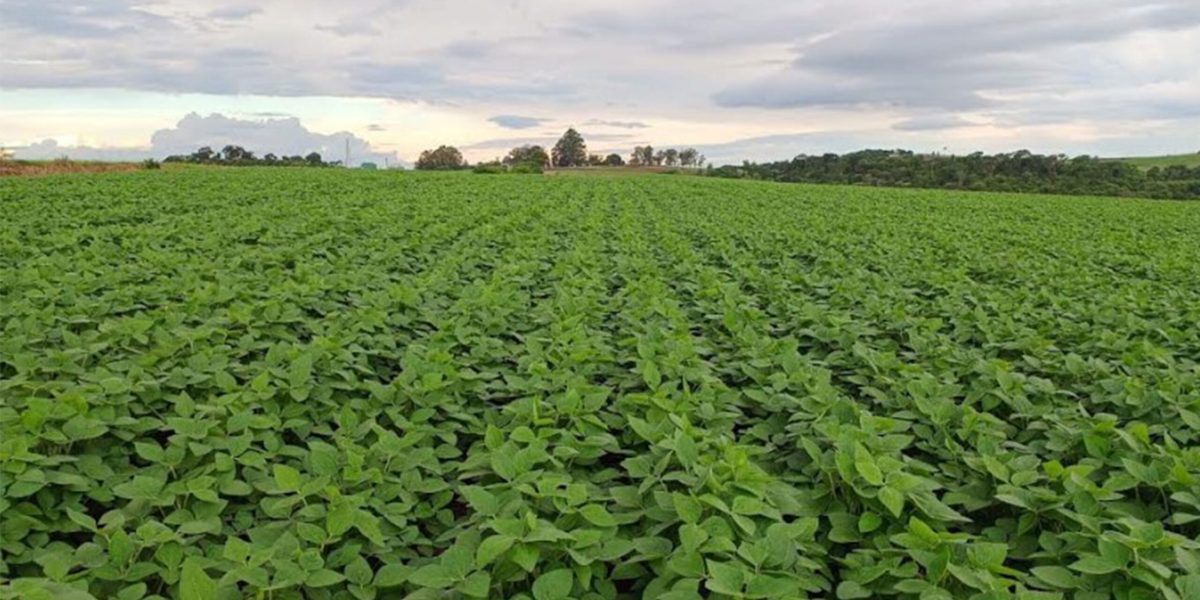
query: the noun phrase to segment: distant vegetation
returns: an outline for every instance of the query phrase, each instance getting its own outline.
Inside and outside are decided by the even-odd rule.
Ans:
[[[848,154],[799,155],[791,160],[714,168],[703,155],[694,149],[655,149],[652,145],[636,146],[627,160],[618,154],[589,154],[584,137],[574,129],[568,129],[549,152],[539,144],[514,147],[504,158],[477,164],[473,170],[480,174],[539,173],[546,169],[586,169],[592,167],[612,167],[690,169],[710,176],[789,182],[1059,194],[1123,196],[1175,199],[1200,199],[1200,155],[1130,159],[1103,159],[1089,156],[1041,155],[1024,150],[992,155],[978,153],[962,156],[917,153],[906,150],[865,150]],[[451,145],[423,152],[415,167],[426,171],[470,168],[459,150]]]
[[[452,146],[443,145],[434,150],[427,150],[422,152],[415,165],[416,168],[422,170],[452,170],[464,168],[468,166],[461,153],[458,149]]]
[[[341,161],[325,162],[319,153],[313,152],[305,156],[278,156],[272,153],[268,153],[259,158],[255,153],[237,145],[227,145],[219,152],[215,151],[210,147],[206,146],[189,155],[172,155],[164,159],[163,163],[183,163],[231,166],[281,166],[304,167],[320,167],[341,166]]]
[[[866,150],[844,155],[799,156],[789,161],[766,163],[744,163],[741,167],[728,166],[709,170],[707,174],[722,177],[791,182],[818,183],[1083,195],[1131,196],[1176,199],[1200,199],[1200,167],[1174,166],[1144,170],[1130,162],[1107,160],[1087,156],[1039,155],[1027,151],[990,155],[979,153],[963,156],[919,154],[904,150]]]
[[[491,174],[504,172],[521,173],[539,173],[546,169],[568,169],[598,167],[673,167],[699,169],[706,165],[706,158],[693,148],[680,150],[672,148],[656,150],[651,146],[637,146],[627,161],[618,153],[600,154],[589,154],[585,139],[573,128],[569,128],[550,151],[539,145],[523,145],[512,149],[503,159],[479,163],[473,168],[473,172]],[[425,150],[415,165],[418,170],[442,170],[465,169],[470,166],[456,147],[443,145],[434,150]]]
[[[1165,168],[1173,166],[1183,166],[1191,168],[1200,167],[1200,152],[1195,153],[1158,156],[1136,157],[1117,158],[1112,160],[1128,163],[1144,169],[1150,169],[1156,167],[1161,168]]]

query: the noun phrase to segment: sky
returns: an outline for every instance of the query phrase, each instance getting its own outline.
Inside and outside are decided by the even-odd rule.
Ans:
[[[582,132],[592,153],[629,153],[635,145],[696,147],[714,163],[784,159],[800,154],[896,147],[954,153],[1013,151],[1126,156],[1200,151],[1200,3],[1195,0],[826,0],[619,0],[562,2],[545,0],[263,0],[0,0],[0,143],[29,158],[137,159],[235,142],[264,155],[318,152],[340,160],[349,142],[352,162],[409,163],[425,148],[454,144],[473,162],[503,156],[513,145],[550,144],[569,126]]]

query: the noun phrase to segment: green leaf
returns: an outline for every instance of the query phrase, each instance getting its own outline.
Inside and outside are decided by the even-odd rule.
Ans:
[[[450,587],[454,583],[454,579],[444,566],[438,564],[429,564],[419,568],[409,576],[408,581],[413,584],[422,587],[437,589],[442,589]]]
[[[62,429],[63,434],[71,441],[80,441],[92,439],[102,436],[108,431],[108,427],[101,420],[86,418],[81,416],[77,416],[70,419],[63,424]]]
[[[1079,579],[1066,568],[1058,566],[1040,566],[1031,569],[1032,574],[1042,581],[1054,587],[1062,589],[1075,589],[1079,587]]]
[[[968,554],[972,562],[977,566],[994,571],[1002,566],[1007,556],[1008,547],[1005,543],[975,542],[968,549]]]
[[[705,584],[707,589],[715,593],[737,596],[742,594],[742,590],[745,580],[744,573],[738,566],[709,559],[706,562],[708,574]]]
[[[281,464],[276,464],[272,466],[275,483],[280,489],[291,492],[298,492],[303,485],[303,479],[299,471],[289,466]]]
[[[136,500],[157,500],[161,494],[166,482],[158,478],[146,476],[134,476],[131,481],[117,485],[113,487],[113,493],[119,497]]]
[[[481,571],[472,574],[457,588],[467,596],[475,598],[487,598],[489,594],[491,582],[491,576],[486,572]]]
[[[672,493],[672,501],[676,512],[683,522],[691,524],[698,523],[702,517],[703,508],[699,501],[689,495],[677,493]]]
[[[401,585],[409,580],[410,575],[414,572],[412,568],[403,564],[393,563],[385,565],[379,569],[375,576],[374,582],[374,586],[379,588],[394,587]]]
[[[1124,563],[1116,561],[1097,555],[1082,555],[1079,560],[1069,566],[1072,570],[1095,575],[1103,575],[1113,573],[1120,570],[1124,567]]]
[[[573,572],[569,569],[558,569],[543,574],[536,579],[532,587],[533,596],[535,600],[563,600],[570,597],[573,585]]]
[[[338,572],[327,569],[321,569],[308,574],[305,580],[305,585],[314,588],[326,587],[340,583],[345,580],[345,576]]]
[[[855,447],[856,448],[854,465],[856,470],[869,484],[877,486],[883,485],[884,481],[883,473],[879,468],[869,450],[862,444],[858,443]]]
[[[904,494],[891,487],[885,486],[878,489],[878,498],[894,517],[900,517],[902,513],[904,505]]]
[[[590,504],[580,508],[580,514],[589,522],[600,527],[613,527],[617,526],[617,522],[604,506],[594,504]]]
[[[1200,598],[1200,575],[1182,575],[1176,579],[1175,586],[1179,593],[1182,599],[1189,600]]]
[[[341,502],[333,506],[329,511],[327,515],[326,528],[330,535],[334,537],[340,536],[344,534],[354,526],[357,512],[352,506],[345,502]]]
[[[852,600],[866,598],[870,598],[873,596],[872,592],[857,582],[848,580],[842,582],[837,586],[836,595],[839,600]]]
[[[674,451],[681,464],[686,468],[690,468],[699,462],[699,450],[697,445],[690,435],[681,431],[676,433],[674,444]]]
[[[463,486],[460,490],[461,495],[466,499],[473,509],[483,515],[492,516],[498,514],[500,507],[499,502],[495,495],[480,487],[476,486]]]
[[[180,600],[217,600],[217,593],[218,589],[215,581],[209,577],[197,559],[188,558],[183,564],[180,577]]]
[[[475,561],[476,568],[482,568],[490,564],[498,557],[514,545],[515,539],[511,537],[503,535],[497,535],[486,538],[482,541],[476,550]]]

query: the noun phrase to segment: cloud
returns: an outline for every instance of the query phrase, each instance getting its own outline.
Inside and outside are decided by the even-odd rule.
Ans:
[[[145,10],[146,2],[122,0],[58,0],[50,3],[40,0],[6,0],[0,8],[0,28],[21,30],[50,38],[101,38],[153,29],[174,28],[173,21]]]
[[[460,146],[461,149],[470,150],[507,149],[524,145],[540,145],[546,147],[552,146],[558,141],[560,134],[551,135],[516,137],[492,138]],[[633,137],[629,134],[601,133],[592,133],[580,132],[587,144],[592,147],[594,142],[626,142]]]
[[[892,128],[899,131],[930,131],[950,129],[975,126],[977,124],[956,115],[929,115],[903,120],[893,125]]]
[[[728,87],[713,96],[718,105],[730,107],[792,108],[809,106],[870,105],[953,110],[977,109],[1001,104],[991,96],[998,91],[1038,91],[1072,89],[1092,83],[1073,57],[1062,54],[1076,47],[1109,43],[1141,31],[1176,31],[1200,26],[1200,4],[1187,0],[1164,0],[1153,5],[1122,0],[1064,0],[1054,3],[1025,4],[985,1],[944,10],[913,10],[920,17],[899,21],[890,13],[876,19],[864,19],[794,48],[795,58],[786,70]]]
[[[51,139],[27,146],[14,148],[18,157],[32,159],[50,159],[65,156],[80,160],[128,161],[190,154],[201,147],[207,146],[218,150],[226,145],[239,145],[261,156],[271,152],[277,155],[305,155],[311,152],[318,152],[327,160],[343,160],[348,143],[352,166],[367,162],[401,164],[395,153],[376,151],[368,141],[348,132],[325,134],[310,131],[295,117],[259,120],[244,120],[217,114],[203,116],[192,112],[183,118],[173,127],[158,130],[152,135],[148,146],[139,148],[101,148],[86,146],[64,146]]]
[[[368,124],[366,128],[368,131],[375,132],[383,132],[387,130],[385,126],[378,124]]]
[[[154,152],[159,155],[188,154],[203,146],[218,149],[228,144],[240,145],[261,155],[269,153],[280,155],[303,155],[316,151],[329,160],[341,160],[349,143],[352,164],[359,164],[364,161],[383,163],[385,158],[397,163],[395,155],[375,152],[369,142],[349,132],[323,134],[310,131],[296,118],[271,119],[254,121],[237,119],[218,114],[212,114],[205,117],[192,113],[181,119],[175,127],[155,132],[150,141]]]
[[[610,127],[614,128],[635,129],[640,129],[649,128],[650,126],[642,122],[634,121],[625,121],[603,120],[593,119],[584,123],[585,126]]]
[[[10,148],[18,159],[27,160],[51,160],[65,157],[75,160],[83,160],[125,162],[134,162],[156,157],[155,153],[147,148],[101,148],[86,146],[72,146],[60,145],[54,138],[45,140],[25,146],[18,146]]]
[[[550,120],[547,119],[510,115],[497,115],[488,119],[488,121],[507,129],[527,129],[536,127]]]
[[[223,21],[239,21],[262,13],[264,9],[257,7],[231,6],[212,10],[205,14],[208,18]]]
[[[469,39],[456,41],[446,45],[442,50],[442,53],[447,56],[465,59],[477,59],[484,58],[497,47],[497,43],[493,42],[475,39]]]
[[[326,32],[345,37],[356,36],[373,36],[379,34],[379,30],[372,24],[367,22],[343,21],[332,24],[316,25],[315,30]]]
[[[877,139],[955,137],[1020,144],[1031,128],[1053,128],[1083,144],[1120,128],[1163,140],[1159,124],[1191,128],[1182,135],[1200,136],[1194,124],[1200,97],[1200,4],[1194,0],[949,0],[800,2],[673,0],[564,3],[551,0],[461,0],[452,4],[406,0],[299,0],[241,3],[230,0],[0,0],[0,91],[57,92],[65,99],[62,115],[84,111],[90,99],[112,90],[160,95],[162,105],[145,105],[145,114],[182,114],[190,110],[242,114],[227,99],[268,95],[287,107],[318,99],[354,102],[381,98],[440,109],[456,117],[415,123],[377,113],[326,115],[319,112],[291,111],[356,129],[372,122],[396,123],[394,143],[408,151],[446,139],[466,144],[494,135],[495,127],[479,125],[493,115],[541,120],[522,129],[492,122],[520,133],[541,133],[547,124],[576,123],[596,131],[654,132],[652,143],[698,134],[694,141],[746,139],[799,129],[841,132],[872,127]],[[103,139],[73,124],[21,130],[22,139],[54,137],[68,131],[88,139]],[[0,125],[11,132],[12,108],[5,105]],[[196,93],[217,97],[183,104]],[[589,117],[614,114],[620,121]],[[115,106],[100,100],[97,110]]]

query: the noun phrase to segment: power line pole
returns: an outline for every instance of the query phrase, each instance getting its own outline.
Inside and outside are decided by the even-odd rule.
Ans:
[[[350,167],[350,147],[349,140],[348,136],[345,140],[345,159],[343,165],[346,169]]]

